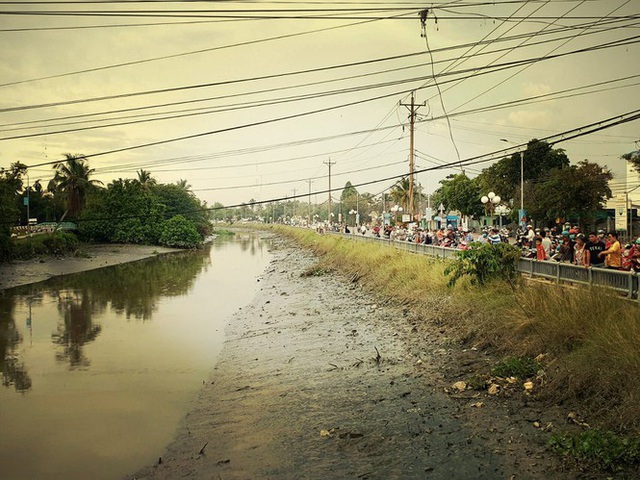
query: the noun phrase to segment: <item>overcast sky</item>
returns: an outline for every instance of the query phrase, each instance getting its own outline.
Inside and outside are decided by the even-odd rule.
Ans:
[[[419,15],[425,4],[409,2],[247,2],[55,2],[51,4],[20,2],[0,6],[0,168],[17,161],[30,165],[30,181],[52,178],[52,163],[67,153],[85,155],[103,183],[119,178],[135,178],[137,169],[146,169],[161,183],[186,179],[200,199],[231,205],[254,200],[262,201],[328,190],[328,160],[332,165],[332,187],[363,184],[358,191],[379,194],[409,170],[409,102],[413,90],[418,105],[415,137],[416,157],[417,179],[430,193],[447,174],[460,172],[460,167],[440,167],[461,162],[471,177],[490,164],[469,160],[510,147],[501,138],[517,144],[570,131],[616,117],[625,120],[640,110],[640,0],[467,1],[431,2],[424,30]],[[617,175],[612,186],[622,188],[623,154],[638,149],[639,123],[635,120],[554,145],[565,150],[573,163],[586,159],[610,167]],[[327,194],[313,195],[312,200],[324,201]]]

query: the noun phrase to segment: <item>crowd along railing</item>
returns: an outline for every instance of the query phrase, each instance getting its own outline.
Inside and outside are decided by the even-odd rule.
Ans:
[[[518,260],[517,270],[531,278],[544,278],[559,283],[581,284],[608,288],[624,294],[629,299],[634,298],[640,301],[638,293],[640,286],[640,276],[633,272],[596,267],[587,268],[571,264],[551,260],[547,261],[540,261],[524,257]],[[422,254],[441,259],[455,258],[459,250],[452,248],[423,244],[367,235],[337,233],[344,238],[357,241],[388,245],[404,251]]]

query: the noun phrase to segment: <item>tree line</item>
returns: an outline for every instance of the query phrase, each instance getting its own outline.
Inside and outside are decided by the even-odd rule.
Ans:
[[[28,185],[28,167],[20,162],[13,163],[9,169],[0,169],[0,259],[10,259],[14,243],[11,237],[11,230],[15,225],[28,225],[26,202],[29,202],[29,217],[38,219],[38,223],[72,221],[77,225],[77,235],[81,240],[89,242],[150,244],[184,248],[197,247],[211,231],[211,224],[206,203],[201,201],[194,195],[186,181],[182,180],[173,184],[160,184],[145,170],[138,171],[135,179],[117,179],[105,186],[99,181],[92,178],[96,171],[89,167],[87,159],[81,155],[65,154],[65,160],[54,164],[54,176],[44,189],[39,179]]]

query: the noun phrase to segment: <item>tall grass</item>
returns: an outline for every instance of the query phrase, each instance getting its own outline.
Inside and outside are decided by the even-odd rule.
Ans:
[[[446,262],[397,250],[388,246],[355,242],[333,235],[319,235],[309,230],[284,228],[278,231],[317,252],[321,269],[339,271],[369,288],[383,299],[409,305],[425,322],[444,323],[457,339],[479,347],[488,348],[504,356],[536,356],[544,353],[547,382],[542,396],[551,402],[567,401],[576,403],[584,416],[592,415],[590,423],[622,431],[640,433],[640,306],[608,290],[585,287],[572,288],[535,282],[511,284],[495,280],[479,288],[462,279],[455,287],[447,287],[447,278],[444,274]]]

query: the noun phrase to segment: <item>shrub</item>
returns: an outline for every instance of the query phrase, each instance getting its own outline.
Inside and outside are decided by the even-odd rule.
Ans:
[[[619,471],[629,466],[640,462],[640,440],[636,438],[630,438],[617,435],[611,432],[598,429],[591,429],[575,435],[567,434],[555,434],[550,437],[548,447],[554,452],[561,455],[573,457],[578,462],[585,463],[587,467],[597,467],[609,471]]]
[[[177,215],[168,220],[163,223],[162,230],[159,241],[161,245],[180,248],[196,248],[201,244],[202,240],[196,228],[195,224],[181,215]]]
[[[459,251],[457,256],[445,270],[445,275],[452,275],[448,283],[449,287],[455,285],[458,280],[465,276],[471,276],[471,284],[483,284],[492,279],[501,279],[511,281],[517,277],[517,262],[521,255],[520,250],[508,243],[490,244],[472,242],[468,249]]]
[[[18,259],[29,259],[39,255],[61,255],[73,251],[77,248],[79,243],[77,237],[73,234],[66,232],[56,232],[56,233],[41,235],[15,240],[12,247],[12,257]]]

